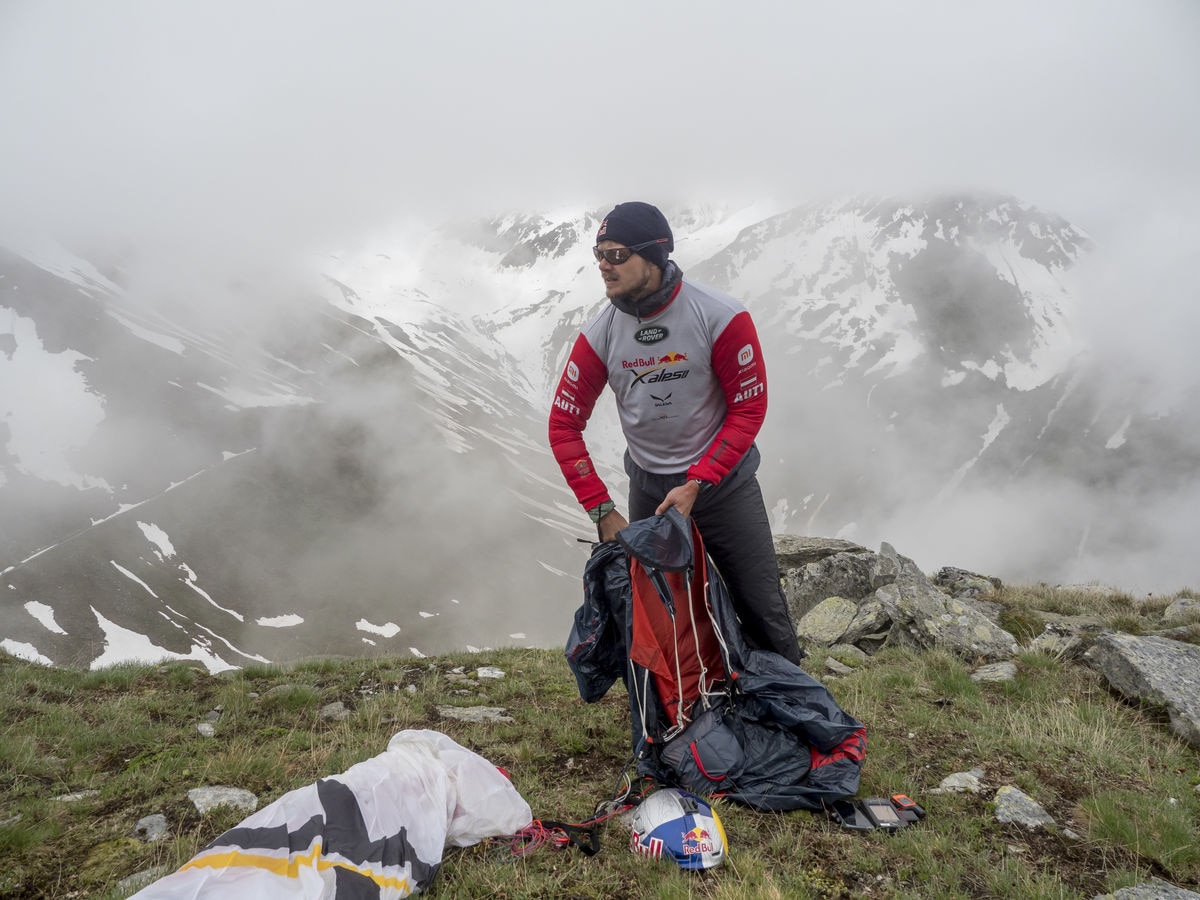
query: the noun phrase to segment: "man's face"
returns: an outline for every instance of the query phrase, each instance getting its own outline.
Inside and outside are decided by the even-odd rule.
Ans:
[[[605,287],[606,296],[610,299],[638,300],[658,289],[661,284],[662,271],[639,254],[635,253],[623,263],[616,265],[602,259],[598,264]],[[600,250],[622,247],[626,245],[614,241],[602,240],[596,245]]]

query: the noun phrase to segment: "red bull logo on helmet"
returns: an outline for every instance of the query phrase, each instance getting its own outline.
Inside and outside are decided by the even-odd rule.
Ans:
[[[707,829],[697,826],[684,834],[681,840],[681,846],[682,852],[689,855],[693,854],[714,853],[717,849],[716,843]]]

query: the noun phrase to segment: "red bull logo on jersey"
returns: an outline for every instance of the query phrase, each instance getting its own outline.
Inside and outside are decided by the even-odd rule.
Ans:
[[[632,360],[622,360],[621,365],[623,369],[640,369],[652,367],[657,365],[657,360],[653,357],[644,358],[640,357]]]
[[[688,362],[687,354],[672,352],[661,356],[641,357],[631,360],[622,360],[621,365],[623,369],[643,369],[675,365],[681,363]]]

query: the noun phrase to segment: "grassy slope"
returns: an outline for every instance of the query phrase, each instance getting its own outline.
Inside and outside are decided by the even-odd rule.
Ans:
[[[1016,681],[984,685],[971,681],[967,664],[942,654],[885,651],[847,677],[824,677],[820,652],[804,663],[869,730],[861,796],[905,791],[928,808],[927,820],[894,836],[849,833],[810,813],[765,814],[718,802],[731,850],[727,866],[696,876],[629,854],[627,829],[610,825],[598,856],[543,848],[521,858],[496,844],[449,852],[431,895],[517,897],[849,897],[1090,897],[1152,875],[1196,889],[1200,886],[1200,755],[1174,738],[1154,712],[1133,709],[1110,696],[1096,674],[1039,653],[1019,656]],[[223,808],[201,817],[186,798],[187,789],[206,784],[232,785],[253,791],[263,803],[383,751],[392,733],[409,727],[438,729],[508,770],[537,817],[580,821],[612,792],[628,758],[627,701],[619,685],[600,704],[583,705],[560,652],[510,649],[425,660],[327,660],[213,676],[186,665],[126,666],[89,673],[41,667],[0,655],[0,897],[115,897],[117,880],[150,867],[175,868],[245,814]],[[1013,783],[1048,809],[1059,827],[1036,831],[997,823],[988,806],[996,787]],[[439,717],[437,705],[505,706],[514,723],[469,724]],[[1004,597],[1009,628],[1039,628],[1033,602],[1046,609],[1056,598],[1009,592]],[[982,794],[931,794],[945,775],[978,767],[985,769]],[[151,846],[131,837],[138,819],[164,812],[171,838]],[[320,708],[338,699],[352,711],[343,723],[319,719]],[[1135,628],[1141,613],[1126,604],[1100,613]],[[486,664],[507,672],[501,680],[459,681]],[[219,709],[215,737],[204,738],[195,726]],[[97,792],[71,802],[53,798],[84,791]]]

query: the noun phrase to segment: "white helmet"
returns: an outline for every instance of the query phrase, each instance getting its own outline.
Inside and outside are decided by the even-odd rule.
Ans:
[[[688,870],[709,869],[721,864],[725,857],[726,841],[724,829],[717,815],[706,802],[691,793],[675,788],[663,788],[652,793],[639,804],[632,816],[631,851],[654,858],[667,857],[672,859],[682,868]]]

